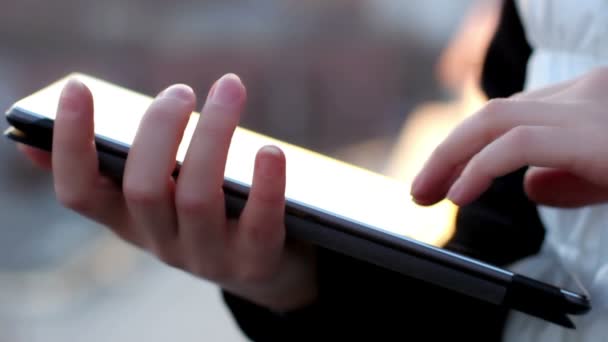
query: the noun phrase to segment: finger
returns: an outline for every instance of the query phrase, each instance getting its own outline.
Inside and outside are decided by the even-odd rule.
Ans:
[[[568,122],[572,120],[571,111],[572,106],[530,101],[522,101],[503,100],[499,101],[492,101],[477,114],[467,119],[454,130],[434,151],[414,181],[412,189],[412,196],[418,201],[434,204],[444,198],[447,191],[451,185],[450,180],[458,166],[468,162],[474,155],[504,133],[518,126],[532,126],[536,125],[557,126],[566,126]]]
[[[140,235],[162,254],[161,246],[170,244],[175,238],[178,233],[176,228],[177,224],[174,202],[174,184],[171,175],[176,166],[176,155],[187,121],[195,106],[195,95],[190,87],[183,85],[175,85],[168,88],[159,95],[150,106],[143,117],[128,156],[123,183],[123,188],[129,209],[137,230]]]
[[[577,170],[581,168],[578,160],[585,160],[588,152],[574,141],[579,136],[570,130],[555,127],[535,126],[521,126],[510,131],[487,146],[470,161],[460,177],[449,191],[448,198],[458,205],[464,205],[471,202],[487,189],[495,178],[505,175],[527,165],[557,168],[565,170]]]
[[[550,206],[570,208],[578,207],[600,203],[608,202],[608,188],[596,185],[567,171],[549,168],[539,168],[535,167],[528,170],[525,179],[525,189],[530,199],[538,203]]]
[[[266,146],[259,151],[256,158],[252,186],[247,203],[239,220],[239,226],[236,236],[237,249],[240,253],[236,259],[240,263],[241,276],[247,280],[253,280],[262,279],[276,269],[285,239],[284,217],[285,209],[285,156],[279,148],[272,146]]]
[[[466,162],[460,164],[451,171],[446,179],[445,185],[446,187],[454,183],[460,176],[467,164]],[[425,206],[429,206],[434,204],[438,201],[436,197],[430,197],[426,198],[422,195],[418,195],[418,197],[412,196],[414,202],[419,205]],[[412,185],[412,188],[416,188],[417,186],[416,182],[420,182],[416,179]]]
[[[36,166],[45,170],[51,170],[52,166],[52,162],[51,153],[43,150],[19,143],[18,142],[17,147],[19,151],[26,155],[27,158]]]
[[[190,241],[195,249],[200,250],[206,254],[207,258],[200,258],[202,263],[209,262],[213,263],[225,252],[226,234],[226,222],[225,205],[223,191],[224,173],[227,155],[233,133],[239,121],[241,111],[244,105],[246,96],[245,89],[237,75],[229,74],[221,78],[213,88],[204,107],[191,141],[181,169],[177,184],[176,202],[180,226],[183,230],[186,241]],[[211,264],[201,265],[203,269]]]
[[[599,99],[604,99],[606,84],[608,84],[608,67],[600,67],[595,69],[594,69],[578,78],[577,82],[569,90],[567,94],[563,94],[565,98],[574,101],[579,102],[587,100],[596,101]]]
[[[511,96],[511,99],[520,100],[541,100],[548,97],[551,97],[564,91],[568,89],[581,80],[577,78],[564,81],[548,86],[539,88],[534,90],[522,92]]]
[[[66,85],[61,95],[54,125],[52,161],[54,184],[57,198],[63,205],[95,220],[111,227],[120,235],[125,237],[129,234],[124,231],[126,212],[120,191],[110,182],[99,174],[98,167],[98,162],[94,140],[93,101],[90,91],[80,81],[71,80]]]

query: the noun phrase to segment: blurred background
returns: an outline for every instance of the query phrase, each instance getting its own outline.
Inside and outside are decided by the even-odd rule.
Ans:
[[[407,181],[441,137],[484,100],[476,86],[481,57],[496,19],[496,1],[450,0],[403,1],[399,0],[193,0],[176,1],[142,0],[2,0],[0,19],[0,107],[7,109],[14,101],[73,71],[84,72],[153,96],[169,84],[180,82],[193,86],[201,102],[213,81],[226,72],[237,72],[248,87],[249,101],[241,126]],[[130,341],[134,340],[161,341],[245,341],[222,302],[216,286],[167,267],[113,237],[102,228],[60,207],[55,201],[49,175],[32,167],[14,148],[14,144],[4,138],[0,144],[0,341]],[[454,209],[443,203],[435,220],[428,242],[439,244],[447,238]],[[423,220],[412,225],[423,227]]]

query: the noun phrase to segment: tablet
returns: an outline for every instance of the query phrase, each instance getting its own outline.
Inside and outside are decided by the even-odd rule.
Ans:
[[[417,224],[412,219],[409,186],[387,177],[269,137],[238,127],[233,137],[226,165],[224,187],[228,215],[238,216],[244,206],[251,183],[255,154],[260,147],[270,144],[280,147],[285,153],[287,161],[286,211],[286,229],[289,237],[306,241],[325,248],[491,303],[515,309],[566,327],[575,328],[568,315],[583,314],[590,310],[590,301],[585,293],[547,283],[418,241],[404,233],[406,227]],[[118,181],[121,179],[129,147],[132,143],[139,123],[152,98],[108,82],[83,74],[72,74],[16,102],[5,114],[11,126],[4,134],[10,139],[47,150],[51,150],[53,122],[60,93],[68,79],[77,78],[89,87],[94,97],[96,145],[102,172]],[[197,122],[205,114],[192,113],[177,155],[177,167],[173,176],[178,177],[179,170]]]

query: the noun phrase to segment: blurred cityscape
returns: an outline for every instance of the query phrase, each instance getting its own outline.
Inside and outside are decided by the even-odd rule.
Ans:
[[[176,82],[189,84],[197,91],[200,105],[213,81],[226,72],[237,72],[247,85],[249,100],[242,126],[384,173],[409,114],[422,103],[450,100],[450,94],[437,84],[437,61],[468,10],[472,0],[437,0],[415,1],[380,0],[187,0],[170,2],[157,0],[53,0],[3,0],[0,15],[0,107],[6,108],[21,97],[73,71],[84,72],[151,95]],[[129,341],[134,340],[241,341],[245,340],[223,305],[217,287],[164,266],[113,237],[102,228],[60,207],[55,201],[49,175],[34,168],[19,155],[10,141],[0,141],[0,216],[0,341]]]

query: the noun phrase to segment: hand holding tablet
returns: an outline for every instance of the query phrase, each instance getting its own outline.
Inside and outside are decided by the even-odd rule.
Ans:
[[[573,326],[566,315],[584,313],[591,307],[585,295],[532,279],[413,239],[405,234],[406,227],[416,224],[408,213],[409,189],[399,182],[290,144],[237,127],[239,114],[245,99],[244,88],[236,76],[226,76],[213,87],[201,115],[194,112],[194,96],[186,86],[173,86],[154,100],[129,90],[85,75],[74,74],[16,102],[6,114],[13,128],[6,133],[11,139],[46,150],[53,148],[53,170],[59,199],[77,211],[109,226],[122,237],[150,251],[172,265],[214,281],[228,290],[277,310],[287,310],[315,300],[314,244],[495,304],[507,306],[565,326]],[[61,96],[59,110],[56,114],[57,102]],[[77,80],[66,84],[71,77]]]

